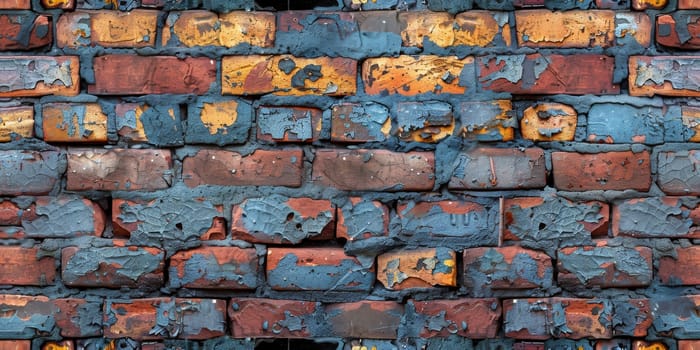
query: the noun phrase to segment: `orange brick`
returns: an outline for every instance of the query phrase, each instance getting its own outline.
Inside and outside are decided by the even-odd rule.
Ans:
[[[682,124],[688,129],[688,132],[692,134],[687,141],[690,142],[700,142],[700,108],[698,107],[682,105],[681,108],[681,118]]]
[[[53,283],[56,274],[55,259],[51,257],[38,258],[39,251],[38,248],[26,248],[14,246],[0,247],[0,284],[7,285],[44,286]]]
[[[334,96],[353,95],[356,91],[357,62],[351,59],[322,57],[318,58],[299,58],[288,55],[270,56],[251,55],[247,56],[226,56],[222,58],[221,66],[222,94],[245,95],[254,95],[272,93],[279,95],[325,95]]]
[[[679,340],[678,343],[678,350],[700,350],[700,340]]]
[[[612,46],[614,37],[615,12],[608,10],[591,10],[553,11],[543,9],[515,11],[517,40],[520,46],[533,47],[558,47],[565,48],[608,47]]]
[[[397,290],[409,288],[422,288],[434,286],[456,286],[457,271],[456,266],[456,253],[448,248],[425,248],[413,250],[398,250],[382,254],[377,257],[378,280],[388,289]]]
[[[574,140],[577,123],[577,112],[570,106],[559,103],[547,103],[545,102],[526,108],[520,123],[520,127],[523,138],[535,141],[570,141]]]
[[[663,9],[668,4],[668,0],[631,0],[631,5],[634,10],[638,10],[657,9],[655,10]]]
[[[154,149],[89,149],[75,148],[68,151],[68,163],[66,189],[71,190],[102,190],[106,191],[125,190],[154,190],[167,188],[171,185],[172,169],[171,151]]]
[[[440,47],[447,47],[452,45],[455,41],[455,36],[453,27],[455,23],[453,16],[445,12],[419,11],[403,11],[399,13],[399,21],[406,26],[401,32],[403,46],[423,47],[423,41],[427,39]]]
[[[31,348],[31,340],[0,340],[0,350],[30,350]],[[0,5],[2,5],[2,2],[0,2]]]
[[[28,97],[49,95],[72,96],[77,95],[80,90],[79,67],[79,60],[77,56],[62,56],[58,57],[44,56],[0,56],[0,97]]]
[[[615,12],[615,28],[616,46],[624,46],[628,44],[630,40],[643,47],[649,47],[651,43],[652,24],[649,15],[643,12]]]
[[[696,268],[700,262],[700,246],[692,246],[685,248],[675,248],[673,257],[667,256],[662,256],[659,260],[658,274],[660,279],[663,284],[672,285],[695,285],[700,284],[700,271]]]
[[[700,9],[700,0],[679,0],[678,3],[678,9],[682,10],[691,9]]]
[[[12,140],[15,138],[31,138],[34,133],[34,108],[31,106],[19,106],[15,107],[0,107],[0,142],[7,142]]]
[[[664,343],[659,341],[657,342],[649,342],[638,340],[634,340],[636,341],[633,341],[631,349],[634,350],[668,350],[668,346]],[[679,347],[679,350],[683,349]]]
[[[503,13],[475,10],[461,13],[453,17],[447,13],[435,12],[403,12],[399,14],[399,19],[405,27],[401,33],[404,46],[423,47],[423,41],[428,40],[440,47],[458,46],[462,45],[486,47],[493,46],[510,46],[511,42],[510,30],[507,13]]]
[[[207,46],[222,46],[230,48],[242,44],[248,44],[252,46],[267,47],[272,47],[274,43],[276,26],[276,18],[274,13],[264,12],[254,12],[236,11],[218,15],[213,12],[198,10],[194,11],[170,12],[163,29],[162,46],[182,46],[186,47]]]
[[[107,115],[103,113],[100,105],[96,103],[80,104],[58,103],[52,103],[43,105],[42,118],[43,139],[48,142],[107,142]]]
[[[496,100],[492,101],[486,101],[464,102],[460,104],[459,113],[462,127],[460,133],[462,137],[469,139],[481,141],[511,141],[514,137],[514,127],[516,124],[515,113],[512,108],[512,104],[510,100]]]
[[[629,59],[629,94],[635,96],[651,96],[655,95],[696,97],[700,97],[700,87],[697,83],[696,75],[700,65],[700,58],[697,56],[631,56]]]
[[[76,4],[76,0],[40,0],[40,5],[46,9],[53,9],[72,10],[74,9]]]
[[[31,9],[31,1],[29,0],[0,0],[0,9],[9,9],[13,10],[26,9]]]
[[[119,47],[153,47],[155,43],[159,11],[136,9],[128,12],[114,11],[96,11],[80,10],[73,12],[64,12],[57,22],[57,45],[61,48],[65,47],[74,48],[86,46]]]
[[[431,92],[438,93],[463,94],[468,89],[460,84],[460,78],[466,69],[466,77],[473,77],[473,68],[474,58],[470,56],[462,59],[455,57],[445,57],[430,55],[414,56],[402,55],[398,57],[391,57],[369,58],[364,61],[362,67],[362,77],[366,93],[373,95],[385,93],[409,96]]]

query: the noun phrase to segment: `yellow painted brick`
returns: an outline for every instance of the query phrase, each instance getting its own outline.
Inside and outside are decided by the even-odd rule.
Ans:
[[[508,23],[508,14],[503,12],[496,12],[475,10],[462,13],[454,17],[446,13],[438,12],[402,12],[399,16],[400,22],[404,25],[401,34],[404,46],[423,47],[423,42],[426,38],[439,47],[445,47],[462,45],[471,46],[487,46],[494,45],[499,34],[503,40],[501,44],[506,45],[511,45],[510,27]]]
[[[0,142],[7,142],[18,136],[24,138],[29,138],[33,136],[34,118],[34,109],[30,106],[19,106],[15,107],[6,107],[0,108]]]
[[[508,14],[504,12],[477,11],[469,11],[458,14],[455,18],[454,33],[455,45],[482,46],[492,46],[500,33],[504,44],[508,47],[511,43],[510,27],[508,23]]]
[[[406,25],[401,33],[403,46],[423,47],[423,41],[426,37],[438,46],[443,47],[451,46],[454,42],[454,18],[450,14],[442,12],[416,11],[399,12],[399,20]]]
[[[351,59],[322,57],[316,58],[299,58],[289,55],[270,56],[251,55],[247,56],[226,56],[222,58],[222,94],[253,95],[271,93],[282,95],[308,95],[312,94],[333,96],[352,95],[356,93],[356,82],[357,62]]]
[[[632,0],[631,2],[633,10],[661,9],[663,9],[668,4],[668,0]]]
[[[42,118],[42,127],[44,135],[44,140],[50,142],[107,142],[107,116],[103,113],[100,105],[96,103],[80,104],[55,103],[43,105]]]
[[[199,10],[194,11],[172,12],[168,17],[162,32],[162,45],[165,46],[171,41],[173,37],[177,38],[181,44],[187,47],[200,46],[207,46],[211,45],[216,46],[220,46],[220,39],[219,20],[217,14],[209,11]]]
[[[141,118],[142,114],[150,107],[146,104],[132,103],[121,103],[116,106],[117,122],[117,129],[118,135],[124,137],[130,141],[137,142],[147,142],[148,140]],[[133,124],[129,125],[126,121],[131,118],[126,116],[129,115],[133,116]]]
[[[685,106],[681,106],[681,118],[682,122],[685,127],[694,131],[694,134],[687,140],[690,142],[700,142],[700,107]]]
[[[221,129],[225,130],[236,122],[238,114],[238,102],[234,101],[220,101],[222,102],[208,103],[203,103],[200,115],[200,118],[202,122],[207,128],[212,135],[217,134]]]
[[[59,47],[76,47],[96,45],[106,47],[153,47],[155,43],[159,11],[136,9],[129,12],[102,10],[104,11],[86,11],[65,12],[59,19],[57,23],[57,43]]]
[[[390,57],[370,58],[364,61],[362,68],[362,77],[367,94],[380,94],[384,92],[409,96],[431,92],[440,93],[463,94],[467,88],[459,85],[459,79],[464,69],[473,70],[474,59],[470,56],[463,58],[428,55],[416,56],[403,55],[396,57]]]
[[[245,43],[255,46],[266,47],[271,47],[274,45],[276,26],[276,18],[275,14],[267,12],[237,12],[239,11],[220,15],[221,29],[221,43],[223,46],[230,47]]]
[[[168,16],[162,37],[162,45],[168,45],[174,39],[179,40],[180,44],[186,47],[205,46],[219,46],[232,47],[242,44],[264,47],[272,47],[274,43],[276,27],[276,19],[274,14],[266,12],[251,12],[237,11],[219,15],[213,12],[201,10],[173,12]]]
[[[577,113],[572,107],[564,104],[556,103],[541,103],[525,109],[521,123],[521,130],[523,138],[535,141],[570,141],[574,139],[577,122]]]
[[[523,10],[515,12],[517,38],[519,45],[531,47],[548,47],[583,48],[597,46],[608,47],[612,45],[614,37],[615,11],[606,10],[577,10],[561,12],[555,12],[543,9]]]

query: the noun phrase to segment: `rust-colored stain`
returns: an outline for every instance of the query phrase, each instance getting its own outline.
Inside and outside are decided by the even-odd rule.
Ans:
[[[575,10],[562,12],[536,9],[515,11],[517,40],[520,46],[537,47],[583,48],[596,46],[605,47],[612,46],[614,36],[615,12],[607,10]]]
[[[0,108],[0,142],[6,142],[10,141],[14,138],[29,138],[33,136],[34,132],[34,109],[30,106],[21,106],[17,107],[6,107]]]
[[[362,65],[362,77],[366,94],[376,95],[385,93],[411,96],[430,92],[434,93],[463,94],[468,89],[459,82],[464,70],[473,70],[474,57],[469,56],[461,59],[457,57],[446,57],[431,55],[414,56],[406,55],[396,57],[383,57],[366,59]],[[467,78],[474,75],[466,73]]]
[[[535,141],[571,141],[574,139],[577,123],[577,113],[571,106],[559,103],[541,103],[526,108],[523,113],[523,117],[520,122],[521,131],[523,138]]]

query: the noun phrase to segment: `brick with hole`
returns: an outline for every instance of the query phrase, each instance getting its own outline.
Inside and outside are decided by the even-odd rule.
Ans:
[[[614,236],[620,236],[650,238],[700,238],[698,227],[700,223],[700,208],[694,197],[650,197],[646,198],[635,198],[619,201],[613,206],[612,215],[612,232]],[[663,220],[653,220],[649,218],[663,218]]]
[[[0,72],[3,72],[2,89],[0,93],[0,98],[11,97],[35,97],[51,95],[64,96],[76,96],[80,90],[80,78],[79,73],[80,69],[79,58],[75,56],[62,56],[58,57],[48,56],[1,56],[0,61]]]
[[[165,147],[180,146],[184,144],[183,131],[183,124],[181,112],[179,108],[176,104],[153,104],[134,102],[129,102],[125,103],[118,103],[115,107],[117,135],[123,140],[129,143],[148,143],[157,147]],[[193,124],[194,121],[187,120]]]
[[[4,151],[0,151],[0,195],[37,195],[48,194],[62,175],[64,171],[62,168],[61,163],[63,156],[61,152],[52,150],[42,151],[16,150],[8,150]]]
[[[514,127],[517,123],[514,112],[512,108],[512,104],[510,100],[496,100],[492,101],[480,101],[462,102],[459,107],[458,113],[461,124],[460,135],[467,139],[485,142],[494,141],[511,141],[514,137]]]
[[[424,102],[398,102],[396,108],[396,121],[398,125],[398,137],[404,141],[410,141],[431,143],[435,143],[449,136],[454,132],[455,126],[455,122],[451,105],[447,103],[436,101],[426,101]]]
[[[548,102],[543,102],[526,108],[523,113],[523,117],[520,122],[520,128],[523,138],[535,141],[574,141],[578,118],[576,110],[567,104]]]
[[[0,142],[8,142],[15,139],[30,138],[34,136],[34,110],[32,106],[18,106],[14,107],[0,107],[0,114],[2,117],[0,121]]]
[[[177,11],[169,13],[164,26],[161,39],[161,45],[165,47],[188,47],[219,46],[229,48],[244,45],[263,47],[272,47],[275,40],[276,19],[274,13],[266,12],[253,12],[236,11],[219,14],[213,12],[201,10],[193,10],[189,11]]]
[[[387,140],[390,136],[392,125],[391,119],[388,108],[382,105],[371,102],[364,103],[344,103],[333,106],[331,110],[331,142],[350,143],[379,142]]]
[[[106,143],[108,138],[107,131],[108,118],[98,103],[88,103],[84,104],[70,103],[51,103],[42,105],[42,127],[44,140],[48,142],[74,142],[97,143]]]
[[[31,13],[7,12],[9,13],[0,13],[0,31],[4,34],[0,40],[0,51],[19,51],[30,50],[40,48],[51,44],[53,40],[52,20],[50,16],[42,15]]]
[[[666,285],[695,285],[700,284],[700,274],[695,267],[700,260],[700,246],[690,246],[688,247],[674,247],[670,255],[664,255],[659,258],[658,274],[662,283]]]
[[[539,148],[515,149],[511,148],[477,147],[459,154],[455,162],[455,169],[449,182],[448,187],[453,190],[486,190],[543,188],[546,184],[546,175],[544,151]]]
[[[637,152],[627,151],[614,151],[589,154],[570,152],[551,152],[554,185],[557,189],[567,191],[616,190],[628,190],[647,191],[651,185],[651,172],[650,155],[648,151]]]
[[[700,150],[692,149],[680,149],[675,151],[662,151],[658,153],[657,172],[657,178],[656,182],[663,192],[670,195],[696,195],[700,194],[700,189],[697,187],[700,186],[700,173],[697,168],[697,162],[700,161]]]
[[[545,9],[534,9],[532,10],[521,10],[515,12],[516,32],[519,46],[545,48],[549,47],[561,48],[611,47],[614,41],[615,12],[608,10],[578,10],[555,12]]]
[[[498,332],[501,318],[501,307],[499,301],[493,298],[470,299],[462,298],[463,299],[447,300],[409,301],[409,308],[413,304],[416,319],[420,330],[418,335],[422,338],[447,337],[453,334],[472,339],[494,338]]]
[[[348,338],[387,339],[396,339],[404,312],[404,308],[402,304],[392,301],[368,301],[364,301],[329,304],[324,306],[325,316],[324,320],[330,329],[329,336]]]
[[[629,94],[633,96],[650,96],[657,95],[664,96],[695,97],[700,96],[700,87],[693,79],[696,68],[700,63],[700,61],[697,56],[630,56],[628,63],[629,75],[628,79],[629,83]]]
[[[394,152],[386,150],[377,150],[361,149],[351,150],[329,149],[318,149],[313,162],[312,181],[323,186],[331,187],[341,190],[372,191],[386,191],[390,192],[431,190],[434,186],[435,168],[435,161],[434,154],[430,152]]]
[[[321,304],[312,301],[251,298],[234,298],[229,301],[228,316],[230,323],[230,328],[233,338],[245,338],[249,337],[260,338],[309,338],[316,335],[312,329],[318,322],[315,318]]]
[[[169,281],[168,285],[173,288],[212,289],[237,290],[251,290],[257,287],[258,274],[260,270],[256,249],[250,248],[204,246],[197,248],[175,253],[170,259],[168,270]]]
[[[28,248],[16,246],[4,246],[0,248],[0,284],[5,285],[34,286],[46,286],[54,283],[56,272],[55,259],[49,256],[41,257],[38,248]]]
[[[185,138],[186,143],[215,144],[221,146],[231,144],[241,144],[247,141],[253,118],[253,110],[251,104],[247,101],[239,99],[223,98],[201,97],[188,106],[187,123]]]
[[[68,163],[66,189],[79,191],[92,190],[114,191],[119,190],[133,191],[137,190],[150,191],[162,189],[170,187],[172,179],[172,160],[170,151],[157,149],[110,149],[88,148],[69,148],[68,153]]]
[[[298,244],[307,239],[320,240],[326,240],[335,238],[336,210],[335,206],[328,200],[305,198],[291,198],[275,194],[264,197],[258,198],[249,198],[234,206],[232,210],[232,223],[231,228],[232,238],[256,243],[289,244]]]
[[[127,12],[111,11],[91,11],[79,10],[72,12],[64,12],[57,20],[57,34],[56,41],[59,48],[78,48],[96,46],[115,48],[131,48],[154,47],[156,40],[159,11],[138,9]]]
[[[360,291],[367,292],[373,287],[376,276],[374,264],[368,267],[363,265],[356,257],[347,255],[342,248],[335,248],[325,247],[320,250],[316,248],[297,248],[269,247],[267,251],[266,269],[267,281],[273,290],[292,291]]]
[[[285,149],[270,150],[258,149],[246,155],[237,152],[214,149],[202,149],[190,156],[185,157],[183,161],[183,179],[185,184],[191,188],[204,185],[233,186],[276,186],[297,187],[301,186],[303,175],[303,151],[298,148],[283,148]]]
[[[413,288],[429,288],[433,286],[455,287],[457,282],[457,261],[455,251],[444,247],[436,248],[424,248],[412,250],[405,249],[395,250],[381,254],[377,258],[377,278],[387,289],[398,290]]]
[[[368,200],[361,197],[350,197],[345,204],[338,208],[337,214],[336,237],[343,238],[351,242],[374,238],[375,237],[383,237],[389,234],[389,208],[380,201],[372,200]]]
[[[648,286],[651,282],[653,273],[652,262],[652,250],[647,247],[639,246],[635,247],[611,246],[605,241],[597,241],[595,245],[562,248],[557,251],[558,284],[566,289],[585,288],[627,288]]]
[[[103,317],[102,312],[102,300],[89,300],[78,298],[59,298],[52,301],[56,309],[54,316],[56,325],[60,330],[60,336],[67,338],[102,337],[102,321]]]
[[[262,141],[282,143],[291,142],[307,143],[319,140],[322,129],[323,112],[319,109],[315,108],[299,107],[269,107],[265,106],[258,108],[256,121],[257,129],[257,139]]]
[[[507,337],[518,339],[544,340],[552,337],[557,338],[580,339],[584,338],[595,339],[607,339],[612,338],[612,323],[613,311],[611,302],[604,299],[591,299],[559,298],[529,299],[508,299],[503,301],[503,308],[504,330]]]

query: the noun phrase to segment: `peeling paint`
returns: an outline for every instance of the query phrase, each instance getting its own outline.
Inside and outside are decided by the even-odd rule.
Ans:
[[[275,289],[290,290],[348,291],[367,291],[373,286],[376,276],[374,272],[359,265],[357,261],[350,257],[341,260],[339,264],[323,265],[320,260],[317,265],[307,265],[300,261],[298,256],[293,253],[289,253],[280,259],[275,269],[268,269],[267,280]]]
[[[588,141],[594,142],[617,143],[625,143],[638,142],[648,144],[660,144],[664,142],[664,122],[661,108],[651,107],[636,108],[632,106],[619,104],[593,104],[589,110],[587,123]]]
[[[660,198],[654,197],[637,200],[631,200],[625,201],[617,205],[616,209],[619,214],[615,215],[614,219],[617,219],[618,232],[621,234],[640,237],[681,237],[689,234],[694,224],[688,209],[683,207],[683,201],[677,201],[675,204],[663,202]]]
[[[257,123],[260,133],[271,135],[273,139],[286,139],[302,141],[311,140],[314,128],[312,124],[313,121],[310,110],[303,113],[295,113],[295,109],[283,108],[278,108],[264,107],[259,109]]]
[[[133,249],[126,247],[110,247],[103,248],[77,249],[66,262],[65,257],[67,253],[64,249],[63,271],[62,276],[66,284],[80,286],[113,286],[117,284],[133,287],[150,287],[153,278],[163,280],[162,272],[164,257],[163,251],[156,253],[142,249]],[[109,270],[114,267],[114,274]]]
[[[656,59],[652,57],[648,63],[641,60],[637,60],[637,64],[635,68],[637,72],[634,83],[638,88],[650,84],[657,85],[662,85],[669,82],[674,89],[685,89],[693,91],[700,91],[700,84],[692,78],[693,72],[700,71],[700,60],[687,58],[661,59]]]
[[[35,89],[40,82],[48,86],[53,86],[58,85],[66,87],[70,87],[74,84],[71,72],[71,61],[67,60],[60,63],[54,59],[46,58],[23,59],[17,58],[9,58],[5,59],[0,59],[0,92],[8,92],[20,90],[28,90]]]
[[[594,285],[619,287],[647,285],[651,282],[652,268],[649,260],[641,255],[640,251],[631,248],[606,246],[607,247],[584,247],[558,254],[558,263],[569,273],[574,274],[581,284],[588,286]],[[560,269],[560,284],[565,284],[561,280],[562,271]]]
[[[44,238],[48,237],[65,238],[73,238],[82,235],[101,235],[104,223],[100,223],[95,221],[96,215],[95,210],[102,210],[96,207],[90,202],[79,197],[65,196],[61,197],[40,197],[33,208],[34,211],[31,218],[23,219],[21,225],[25,234],[29,237],[33,237]],[[71,224],[67,226],[61,223],[70,222]]]

